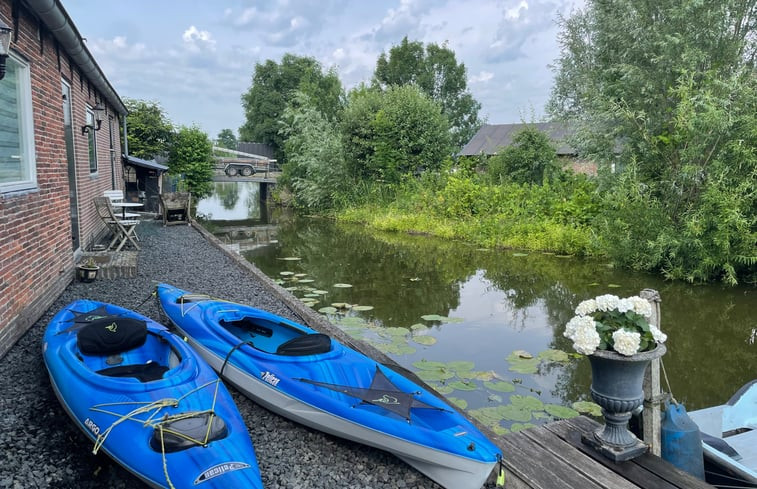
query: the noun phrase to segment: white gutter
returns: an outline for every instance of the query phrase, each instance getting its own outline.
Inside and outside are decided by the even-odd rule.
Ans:
[[[88,79],[118,113],[125,116],[128,111],[121,99],[111,85],[87,48],[81,36],[59,0],[23,0],[24,4],[43,22],[66,53],[81,71],[82,75]]]

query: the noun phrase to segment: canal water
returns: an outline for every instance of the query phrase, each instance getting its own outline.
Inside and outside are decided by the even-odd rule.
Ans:
[[[280,284],[355,337],[371,342],[485,423],[503,432],[582,412],[596,412],[588,392],[591,381],[588,359],[573,354],[570,341],[561,335],[578,302],[607,292],[625,298],[647,288],[658,290],[661,296],[661,328],[669,336],[664,364],[673,396],[690,410],[723,403],[740,387],[757,376],[757,290],[752,287],[696,286],[614,268],[603,261],[512,250],[489,249],[422,236],[376,232],[359,225],[345,225],[326,220],[271,213],[260,203],[257,183],[216,183],[214,195],[199,202],[197,211],[210,231]]]

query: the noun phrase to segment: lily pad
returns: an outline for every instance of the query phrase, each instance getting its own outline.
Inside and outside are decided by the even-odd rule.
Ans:
[[[493,371],[458,371],[457,374],[461,379],[466,380],[470,380],[472,379],[484,381],[490,381],[494,379],[496,375]]]
[[[313,294],[322,295],[328,294],[328,291],[320,290],[317,289],[312,291]]]
[[[433,345],[437,343],[437,339],[435,337],[427,335],[417,335],[419,336],[414,336],[412,337],[412,341],[422,345],[429,346]]]
[[[279,260],[290,261],[298,261],[302,259],[299,257],[295,257],[292,256],[288,257],[278,258]]]
[[[608,284],[607,287],[610,288],[619,288],[622,286],[618,284]]]
[[[325,314],[333,314],[337,313],[337,309],[333,307],[327,306],[328,307],[323,307],[318,310],[318,312]]]
[[[532,417],[531,410],[525,409],[509,404],[507,405],[503,405],[496,408],[497,413],[502,417],[500,418],[510,421],[522,422],[526,422],[530,421]]]
[[[461,409],[465,409],[468,407],[468,403],[466,400],[454,397],[449,397],[446,399]]]
[[[499,404],[501,404],[503,401],[503,397],[495,394],[490,394],[487,396],[487,400],[490,402],[495,402]]]
[[[290,271],[282,271],[278,273],[282,276],[293,276],[294,274],[294,272]]]
[[[431,386],[434,390],[440,394],[445,395],[452,393],[455,390],[447,385],[436,384],[432,384]]]
[[[350,284],[344,283],[337,283],[333,285],[333,287],[340,288],[349,288],[354,287]]]
[[[499,381],[497,382],[484,382],[484,386],[488,389],[493,390],[499,392],[511,392],[515,391],[515,386],[513,383],[504,381]]]
[[[510,430],[498,424],[490,427],[495,434],[500,435],[505,435],[511,432],[510,431]]]
[[[593,402],[587,401],[577,401],[572,404],[572,408],[579,413],[586,414],[597,417],[601,416],[601,407],[597,404]]]
[[[454,373],[444,370],[421,370],[415,373],[419,378],[425,382],[438,382],[447,380],[454,377]]]
[[[381,332],[391,336],[404,336],[410,333],[408,329],[400,327],[390,327],[386,328],[382,328]]]
[[[373,306],[361,305],[354,305],[353,307],[352,305],[352,310],[359,311],[369,311],[374,309],[374,307]]]
[[[467,371],[471,371],[474,367],[474,362],[470,361],[454,361],[447,363],[447,367],[452,370],[458,372]]]
[[[350,326],[363,326],[367,323],[365,319],[357,316],[347,316],[339,320],[339,325]]]
[[[509,429],[513,432],[517,432],[521,431],[525,429],[532,428],[536,427],[537,426],[531,423],[513,423]]]
[[[304,295],[305,298],[316,298],[320,296],[317,294],[309,293]]]
[[[510,400],[511,404],[516,407],[531,411],[540,411],[545,409],[544,404],[541,400],[535,397],[531,396],[515,395],[511,395]]]
[[[332,306],[337,308],[340,309],[347,309],[351,308],[351,305],[347,303],[341,302],[336,302],[331,304]]]
[[[532,359],[533,355],[530,353],[524,350],[514,350],[507,358],[508,361],[523,359]]]
[[[446,370],[446,364],[439,362],[433,361],[422,360],[411,363],[413,366],[421,370]]]
[[[291,291],[289,292],[295,291],[299,289],[299,287],[295,286],[289,286],[291,287],[287,287],[284,289],[289,291]]]
[[[512,256],[517,257],[523,257],[528,256],[528,254],[526,253],[515,252],[517,253],[512,253]]]
[[[447,319],[447,317],[434,314],[428,314],[430,315],[425,315],[421,316],[421,318],[427,321],[443,321]]]
[[[475,383],[462,381],[456,381],[446,384],[454,389],[464,391],[472,391],[477,390],[477,386]]]
[[[534,374],[538,372],[538,367],[541,360],[533,358],[531,359],[521,359],[510,361],[510,365],[509,370],[515,372],[523,374]]]
[[[556,418],[567,419],[579,416],[579,413],[575,410],[571,408],[564,406],[553,404],[548,404],[543,408],[547,413]]]
[[[430,329],[425,325],[420,323],[417,323],[412,325],[411,324],[410,329],[413,331],[426,331]]]
[[[296,273],[293,277],[300,278],[304,277],[308,275],[307,273]]]
[[[561,350],[552,349],[548,349],[539,353],[538,357],[543,360],[549,362],[556,362],[563,363],[569,361],[569,354]]]

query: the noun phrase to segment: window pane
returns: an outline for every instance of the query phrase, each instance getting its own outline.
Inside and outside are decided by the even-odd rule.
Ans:
[[[86,123],[90,128],[87,133],[88,142],[89,164],[89,168],[91,173],[98,172],[97,163],[96,144],[94,127],[94,115],[93,110],[87,109],[86,116]]]
[[[6,63],[6,74],[0,85],[0,184],[29,180],[28,158],[24,154],[24,146],[22,138],[22,115],[23,111],[22,96],[22,82],[19,72],[21,67],[11,58],[7,58]]]

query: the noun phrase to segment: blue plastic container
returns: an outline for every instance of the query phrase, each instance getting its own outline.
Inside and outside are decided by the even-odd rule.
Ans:
[[[661,428],[661,446],[662,458],[684,471],[694,476],[704,480],[704,469],[702,439],[698,426],[691,420],[682,404],[671,405],[667,402]]]

